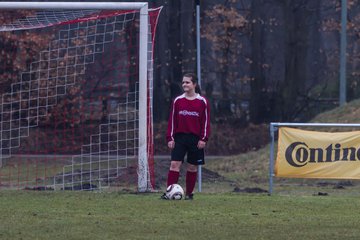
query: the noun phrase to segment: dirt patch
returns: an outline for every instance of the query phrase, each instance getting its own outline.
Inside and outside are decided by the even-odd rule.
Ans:
[[[333,186],[333,188],[342,189],[346,187],[352,187],[354,186],[353,182],[349,180],[344,180],[346,181],[321,181],[316,184],[319,187],[324,187]]]
[[[329,194],[325,192],[320,192],[313,194],[313,196],[328,196]]]
[[[268,193],[268,191],[261,188],[256,188],[258,187],[253,188],[249,188],[247,187],[242,189],[238,187],[235,187],[233,191],[233,192],[242,193]]]

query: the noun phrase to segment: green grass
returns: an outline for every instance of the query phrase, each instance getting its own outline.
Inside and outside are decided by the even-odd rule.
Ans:
[[[316,116],[311,122],[333,123],[355,123],[359,122],[360,116],[360,99],[358,99],[350,102],[340,107],[335,108],[329,111],[327,111]]]
[[[203,180],[203,193],[197,194],[194,201],[167,201],[159,200],[160,194],[127,194],[115,191],[103,192],[54,192],[14,191],[0,191],[0,239],[200,239],[344,239],[360,239],[358,210],[360,206],[360,184],[356,181],[348,182],[344,189],[336,187],[342,181],[330,180],[281,179],[274,178],[274,195],[234,193],[234,188],[258,187],[268,190],[269,145],[259,150],[229,157],[208,160],[205,168],[215,172],[223,177]],[[317,116],[312,122],[357,122],[360,117],[360,99]],[[0,176],[4,177],[9,170],[4,167]],[[22,173],[29,171],[18,167]],[[329,196],[318,196],[325,192]]]
[[[283,196],[252,195],[231,193],[223,194],[197,194],[195,201],[169,201],[159,200],[159,194],[125,194],[113,192],[108,193],[84,192],[37,192],[15,191],[1,191],[0,196],[0,239],[200,239],[351,239],[360,239],[360,231],[358,227],[360,220],[356,213],[360,207],[360,199],[355,197]]]

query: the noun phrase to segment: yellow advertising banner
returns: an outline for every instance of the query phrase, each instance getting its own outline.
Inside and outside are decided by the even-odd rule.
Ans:
[[[283,127],[279,129],[278,149],[275,167],[275,176],[281,177],[304,178],[317,178],[340,179],[360,179],[360,131],[328,133],[330,132],[307,131],[291,128],[285,128]]]

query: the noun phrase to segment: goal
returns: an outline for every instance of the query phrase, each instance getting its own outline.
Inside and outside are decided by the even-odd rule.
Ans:
[[[136,188],[139,192],[152,191],[154,184],[152,109],[153,49],[157,20],[161,9],[148,9],[147,3],[47,2],[1,2],[0,33],[1,60],[0,71],[0,187],[16,189],[93,190],[108,187]]]

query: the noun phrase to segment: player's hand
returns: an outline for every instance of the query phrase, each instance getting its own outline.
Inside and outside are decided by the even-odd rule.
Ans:
[[[202,149],[205,148],[206,144],[206,142],[201,140],[199,140],[197,145],[198,149]]]
[[[171,149],[173,149],[175,146],[175,141],[171,140],[173,141],[169,141],[168,143],[168,147]]]

